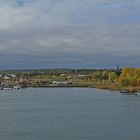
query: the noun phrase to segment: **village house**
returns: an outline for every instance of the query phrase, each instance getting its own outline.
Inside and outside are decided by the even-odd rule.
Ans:
[[[9,80],[11,78],[7,75],[6,75],[2,78],[5,80]]]

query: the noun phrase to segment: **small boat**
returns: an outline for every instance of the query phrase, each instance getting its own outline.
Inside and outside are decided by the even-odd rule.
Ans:
[[[14,86],[14,89],[20,89],[22,87],[18,86]]]
[[[12,90],[14,88],[8,87],[4,87],[3,90]]]
[[[133,95],[140,96],[140,92],[135,92],[137,93],[133,93],[135,94]]]
[[[125,90],[120,90],[120,93],[127,93],[127,91]]]

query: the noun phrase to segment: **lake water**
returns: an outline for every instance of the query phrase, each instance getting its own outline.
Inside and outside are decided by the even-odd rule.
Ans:
[[[0,140],[140,140],[140,97],[132,95],[122,95],[118,92],[86,88],[39,88],[35,89],[11,90],[6,90],[0,91]]]

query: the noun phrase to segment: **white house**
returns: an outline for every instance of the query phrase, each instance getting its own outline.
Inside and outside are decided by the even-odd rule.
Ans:
[[[10,77],[6,75],[2,78],[5,80],[9,80],[10,78]]]

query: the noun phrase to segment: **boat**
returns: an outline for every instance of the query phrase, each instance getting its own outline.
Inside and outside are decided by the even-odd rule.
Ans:
[[[21,87],[19,86],[14,86],[14,89],[21,89]]]
[[[12,90],[14,88],[8,87],[4,87],[3,90]]]
[[[140,92],[139,91],[135,93],[134,94],[134,95],[139,96],[140,96]]]
[[[127,91],[125,90],[120,90],[120,93],[127,93]]]

